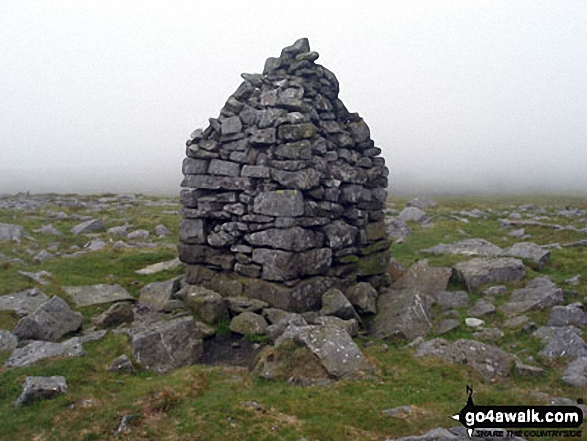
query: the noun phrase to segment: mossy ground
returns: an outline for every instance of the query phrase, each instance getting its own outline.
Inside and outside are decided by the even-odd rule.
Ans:
[[[0,368],[0,440],[99,440],[112,439],[124,415],[131,416],[127,427],[116,440],[297,440],[303,437],[309,440],[380,440],[424,432],[435,427],[451,427],[456,423],[448,417],[461,409],[466,400],[465,385],[474,385],[476,404],[540,404],[532,394],[538,392],[575,399],[587,397],[585,392],[564,385],[559,379],[568,360],[547,361],[536,356],[542,345],[528,332],[504,329],[505,335],[499,346],[523,358],[535,356],[533,364],[548,369],[542,377],[519,377],[514,374],[508,379],[493,382],[485,380],[468,366],[448,364],[438,360],[417,358],[404,342],[365,338],[356,340],[378,371],[376,378],[339,382],[327,387],[302,387],[283,381],[260,380],[244,368],[228,367],[190,366],[162,376],[142,370],[135,374],[109,373],[106,368],[113,359],[122,353],[131,354],[127,337],[108,333],[103,340],[84,344],[87,357],[44,361],[26,368],[12,369]],[[128,222],[133,229],[142,228],[152,231],[161,222],[171,230],[166,239],[154,238],[155,247],[117,250],[111,248],[74,258],[55,258],[36,265],[26,249],[40,250],[56,242],[63,251],[74,245],[82,247],[89,238],[69,235],[69,229],[78,222],[71,220],[47,220],[46,207],[36,212],[0,211],[0,221],[21,224],[36,243],[25,238],[20,244],[0,243],[0,253],[25,260],[27,271],[48,271],[53,274],[49,285],[39,286],[17,272],[23,265],[4,262],[0,268],[0,295],[36,286],[49,295],[65,295],[62,286],[101,283],[119,283],[136,297],[141,287],[152,281],[165,280],[181,273],[181,269],[145,276],[137,275],[134,271],[149,264],[174,258],[179,221],[178,204],[164,206],[133,205],[126,209],[97,211],[90,215],[103,218],[106,228]],[[468,237],[481,237],[503,247],[520,241],[507,235],[497,221],[503,211],[514,211],[519,204],[532,202],[545,207],[551,223],[572,224],[582,229],[586,224],[573,218],[556,218],[553,209],[569,207],[587,209],[586,199],[512,197],[508,198],[462,198],[438,199],[438,208],[426,210],[433,218],[432,228],[410,223],[413,234],[404,244],[392,246],[392,256],[407,266],[424,257],[434,266],[448,266],[465,259],[457,256],[426,256],[421,250],[441,242],[447,243]],[[542,270],[528,269],[528,279],[547,274],[564,289],[567,302],[582,301],[587,294],[587,247],[552,250],[550,263]],[[64,375],[70,387],[66,395],[17,409],[13,406],[25,377],[31,375]],[[577,233],[529,226],[526,230],[536,244],[571,242],[585,237]],[[451,212],[474,209],[490,212],[488,219],[471,219],[467,225],[451,218]],[[391,418],[382,414],[382,410],[402,405],[413,405],[413,413],[401,418]],[[65,235],[60,237],[46,236],[32,231],[50,222]],[[461,326],[442,337],[449,339],[470,338],[473,332]],[[11,329],[17,321],[17,316],[1,312],[0,328]],[[528,314],[539,325],[547,323],[548,315],[544,310]],[[86,323],[106,306],[81,309]],[[84,207],[51,207],[69,214],[87,214]],[[488,325],[501,326],[506,317],[499,313],[487,319]],[[564,285],[564,281],[577,274],[581,275],[579,286]],[[400,210],[406,201],[395,200]],[[472,293],[473,300],[480,296],[480,290]],[[8,357],[8,353],[2,353],[0,363]],[[253,400],[258,406],[242,405]],[[465,310],[459,310],[460,317],[465,318]],[[520,284],[510,284],[509,292]]]

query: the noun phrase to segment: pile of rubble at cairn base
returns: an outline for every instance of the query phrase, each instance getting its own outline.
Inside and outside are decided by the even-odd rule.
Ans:
[[[206,129],[193,132],[188,142],[183,168],[181,199],[183,205],[180,232],[179,258],[186,264],[186,283],[212,289],[224,296],[241,296],[260,299],[275,307],[294,312],[320,310],[322,295],[331,288],[346,289],[359,282],[368,282],[378,290],[389,283],[386,271],[389,259],[389,245],[384,218],[388,169],[370,137],[369,128],[358,114],[349,112],[338,97],[339,85],[333,73],[315,62],[319,54],[310,50],[308,39],[301,39],[283,50],[280,57],[267,60],[262,74],[242,74],[243,82]]]

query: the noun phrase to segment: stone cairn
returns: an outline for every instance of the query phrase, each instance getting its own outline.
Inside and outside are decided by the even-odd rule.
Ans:
[[[186,265],[187,284],[204,286],[227,296],[244,296],[261,299],[278,308],[296,312],[312,311],[321,308],[321,295],[330,288],[345,289],[359,282],[368,282],[378,289],[388,284],[386,272],[390,245],[387,237],[383,211],[387,195],[388,173],[380,148],[374,146],[368,126],[357,113],[350,113],[338,97],[339,84],[334,74],[315,62],[320,55],[310,49],[308,40],[304,38],[283,49],[280,57],[267,59],[262,74],[240,74],[244,80],[205,130],[195,130],[188,141],[183,171],[179,257]]]

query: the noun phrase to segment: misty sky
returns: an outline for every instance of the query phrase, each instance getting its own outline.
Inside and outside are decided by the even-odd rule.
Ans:
[[[358,111],[370,127],[377,146],[381,147],[390,171],[391,189],[396,192],[480,191],[497,192],[587,192],[587,4],[584,0],[476,1],[290,1],[58,1],[1,0],[0,9],[0,194],[20,191],[177,193],[181,176],[181,162],[185,153],[185,140],[194,129],[206,126],[241,82],[240,72],[261,72],[266,58],[280,55],[281,49],[301,37],[309,37],[311,48],[321,53],[318,62],[337,74],[341,87],[340,97],[350,111]]]

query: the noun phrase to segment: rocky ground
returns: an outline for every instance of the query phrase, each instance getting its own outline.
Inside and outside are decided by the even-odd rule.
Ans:
[[[447,418],[466,404],[465,384],[472,384],[478,404],[575,404],[587,394],[587,345],[585,341],[587,282],[587,201],[568,198],[473,198],[389,200],[386,215],[387,232],[392,241],[391,286],[378,294],[369,284],[361,283],[343,292],[333,289],[323,294],[321,310],[295,315],[237,295],[223,297],[212,289],[184,285],[177,250],[179,200],[135,195],[21,195],[0,197],[0,382],[0,410],[6,439],[226,439],[374,439],[466,439],[466,435]]]

